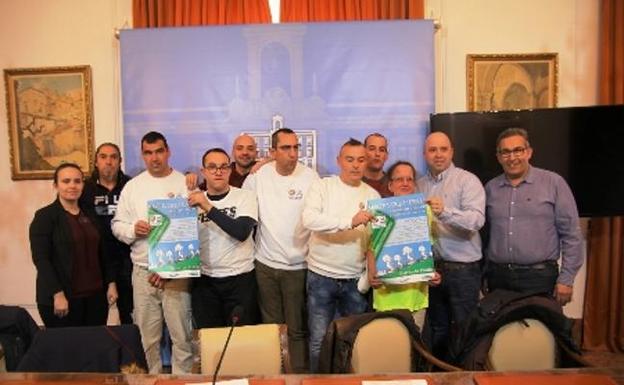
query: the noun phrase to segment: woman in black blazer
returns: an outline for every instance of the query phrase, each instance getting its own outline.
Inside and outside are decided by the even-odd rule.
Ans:
[[[33,261],[37,269],[36,294],[39,313],[46,327],[85,326],[106,324],[109,306],[117,300],[116,286],[112,279],[112,267],[104,251],[95,214],[84,210],[78,203],[84,186],[82,170],[74,163],[63,163],[54,172],[54,186],[58,193],[57,198],[53,203],[38,210],[30,226],[30,242]]]

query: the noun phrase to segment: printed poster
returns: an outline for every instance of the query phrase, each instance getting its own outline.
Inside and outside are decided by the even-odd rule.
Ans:
[[[372,231],[370,244],[376,261],[377,275],[383,281],[390,284],[403,284],[426,281],[432,278],[435,270],[430,235],[429,221],[427,215],[427,209],[424,196],[419,193],[404,196],[378,199],[368,201],[368,210],[375,216],[375,220],[371,223]]]
[[[185,198],[173,198],[169,199],[157,199],[148,201],[148,222],[152,228],[148,238],[148,247],[149,271],[158,273],[163,278],[183,278],[200,276],[200,258],[196,209],[189,206]]]

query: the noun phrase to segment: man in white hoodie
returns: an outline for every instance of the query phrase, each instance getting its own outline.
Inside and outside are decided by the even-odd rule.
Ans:
[[[367,184],[362,182],[363,173],[366,166],[366,153],[364,145],[355,139],[350,139],[341,148],[337,161],[341,171],[339,176],[326,177],[313,183],[305,199],[302,219],[305,227],[312,231],[307,259],[308,265],[307,292],[310,339],[310,372],[317,372],[320,347],[327,328],[336,315],[342,317],[365,312],[368,306],[367,299],[358,291],[357,283],[365,268],[365,253],[368,247],[370,233],[366,225],[373,219],[373,215],[365,210],[368,200],[380,198],[379,193]]]
[[[191,344],[192,333],[191,324],[191,301],[189,289],[189,279],[179,279],[163,280],[156,274],[148,272],[148,245],[147,238],[151,229],[148,220],[148,200],[178,197],[187,195],[184,175],[169,166],[170,151],[165,137],[157,132],[149,132],[142,138],[141,145],[142,156],[147,169],[129,181],[122,190],[119,199],[116,214],[111,223],[113,234],[121,241],[131,246],[131,257],[133,264],[133,271],[132,275],[135,322],[139,327],[150,373],[159,373],[162,368],[160,353],[160,344],[164,316],[172,341],[172,370],[174,374],[191,372],[193,360]]]

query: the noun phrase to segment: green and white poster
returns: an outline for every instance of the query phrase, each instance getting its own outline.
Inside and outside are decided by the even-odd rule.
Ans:
[[[391,284],[404,284],[416,282],[427,281],[433,277],[434,270],[434,262],[430,238],[430,230],[426,204],[423,194],[413,194],[404,196],[378,199],[368,201],[368,209],[376,217],[372,224],[371,249],[375,257],[377,274],[382,281]]]
[[[200,276],[200,258],[197,221],[197,212],[195,208],[189,206],[185,198],[172,198],[170,199],[157,199],[148,201],[148,220],[151,227],[151,231],[148,237],[148,246],[149,270],[158,274],[163,278],[183,278]]]

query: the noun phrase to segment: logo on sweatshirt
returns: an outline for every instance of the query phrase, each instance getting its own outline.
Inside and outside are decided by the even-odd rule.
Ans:
[[[292,200],[299,200],[303,199],[303,194],[302,190],[299,190],[291,189],[289,190],[288,191],[288,198]]]

